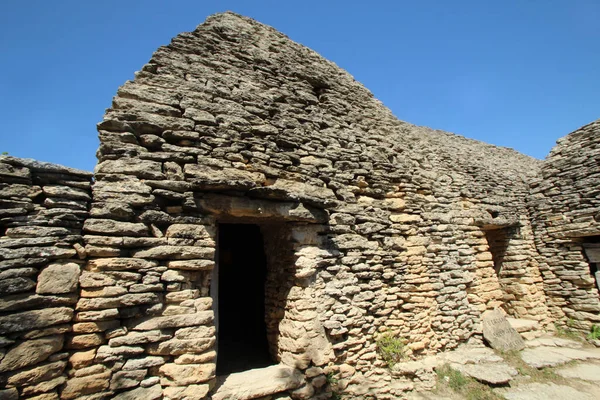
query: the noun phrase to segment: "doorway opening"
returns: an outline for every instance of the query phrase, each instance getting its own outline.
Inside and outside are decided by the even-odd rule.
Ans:
[[[585,253],[587,259],[589,264],[590,274],[594,279],[596,284],[596,288],[600,291],[600,236],[593,236],[589,237],[586,237],[583,245]]]
[[[217,313],[218,317],[217,360],[217,375],[224,375],[256,368],[260,368],[275,364],[269,352],[265,314],[265,283],[267,275],[267,264],[265,254],[263,237],[260,227],[255,224],[221,223],[218,227],[218,276]]]
[[[509,244],[510,235],[509,232],[509,228],[501,228],[495,229],[486,230],[485,233],[489,248],[492,258],[494,265],[494,270],[497,276],[500,276],[500,272],[501,273],[505,255]]]

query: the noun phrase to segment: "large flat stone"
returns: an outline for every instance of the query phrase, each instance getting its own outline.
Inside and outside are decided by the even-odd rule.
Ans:
[[[502,357],[496,355],[492,349],[485,347],[479,347],[463,346],[454,351],[440,354],[440,357],[451,363],[464,364],[494,363],[503,361]]]
[[[68,400],[73,399],[90,394],[101,392],[104,390],[108,389],[111,375],[111,371],[106,371],[101,373],[82,377],[74,377],[67,380],[61,394],[61,399]]]
[[[569,367],[562,368],[557,370],[556,373],[566,378],[570,379],[572,378],[595,382],[600,382],[600,364],[588,363],[582,363],[577,365]]]
[[[156,385],[146,388],[140,387],[130,391],[123,392],[111,398],[114,400],[153,400],[158,399],[162,397],[162,390],[160,385]]]
[[[498,384],[505,384],[512,380],[519,373],[516,369],[505,363],[485,363],[483,364],[451,364],[452,368],[481,382],[495,385]]]
[[[509,323],[516,331],[520,333],[522,332],[526,332],[540,329],[540,325],[538,321],[526,319],[518,318],[513,318],[507,317],[506,319]]]
[[[205,325],[213,322],[214,315],[213,311],[204,311],[199,313],[191,314],[176,315],[168,316],[152,317],[148,319],[139,320],[135,321],[131,324],[130,329],[135,330],[150,330],[170,328],[188,327]]]
[[[0,334],[26,331],[43,328],[53,325],[70,322],[73,316],[73,310],[65,307],[59,308],[50,308],[39,310],[25,311],[20,313],[16,313],[0,317]]]
[[[195,365],[197,364],[186,364],[182,365],[178,364],[169,363],[163,365],[159,368],[159,372],[162,378],[161,381],[161,385],[166,386],[184,386],[206,382],[214,377],[216,372],[216,365],[212,363]]]
[[[258,398],[298,388],[303,382],[303,377],[301,372],[291,367],[283,365],[275,365],[269,367],[251,370],[239,373],[231,374],[222,378],[219,383],[215,392],[212,396],[212,400],[228,400],[226,399],[246,400]]]
[[[62,264],[52,264],[42,270],[37,281],[36,293],[41,294],[58,294],[69,293],[75,290],[77,287],[80,274],[80,268],[78,264],[74,263],[66,263]]]
[[[62,349],[64,340],[63,335],[57,335],[34,340],[29,340],[21,343],[9,350],[0,362],[0,373],[11,371],[37,364],[47,359],[54,353]]]
[[[525,347],[525,343],[519,334],[509,323],[504,315],[499,309],[487,311],[482,315],[483,337],[489,343],[492,348],[504,351],[516,350],[520,350]]]
[[[594,400],[595,397],[587,393],[582,392],[569,386],[559,385],[552,383],[529,383],[531,384],[522,385],[502,391],[501,392],[505,399],[510,400],[562,400],[566,399],[579,400]]]
[[[566,363],[573,360],[600,359],[600,349],[578,349],[541,346],[539,347],[524,349],[521,354],[522,360],[532,367],[539,368],[550,367]]]

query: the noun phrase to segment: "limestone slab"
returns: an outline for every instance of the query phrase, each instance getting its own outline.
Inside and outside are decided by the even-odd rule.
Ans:
[[[537,368],[551,367],[575,360],[600,359],[600,349],[576,349],[541,346],[539,347],[524,349],[521,354],[522,360],[532,367]]]
[[[47,359],[54,353],[62,349],[64,339],[62,335],[58,335],[39,339],[25,341],[10,349],[0,362],[0,373],[8,371],[12,371],[32,365],[34,365]]]
[[[452,367],[464,374],[470,376],[478,381],[494,385],[507,383],[513,379],[519,373],[516,369],[505,363],[486,363],[482,364],[451,364]]]
[[[510,325],[506,318],[498,308],[494,310],[487,311],[482,315],[483,335],[492,348],[504,351],[516,350],[520,350],[524,348],[525,344],[523,340],[516,330]]]
[[[111,398],[114,400],[153,400],[161,398],[162,394],[162,390],[160,385],[156,385],[149,387],[140,387],[130,391],[123,392]]]
[[[39,310],[26,311],[3,316],[0,317],[0,334],[26,331],[43,328],[53,325],[70,322],[73,316],[73,310],[65,307],[59,308],[50,308]]]
[[[231,374],[223,378],[212,397],[213,400],[224,400],[228,399],[245,400],[258,398],[298,388],[302,385],[303,381],[302,373],[294,368],[283,365],[275,365],[269,367],[251,370],[243,372]]]
[[[590,400],[594,400],[595,397],[587,393],[582,392],[569,386],[559,385],[552,383],[532,383],[525,385],[521,385],[517,387],[501,391],[501,392],[505,399],[510,400],[548,400],[552,399],[561,400],[565,399]]]
[[[76,290],[80,274],[80,268],[78,264],[74,263],[65,263],[63,264],[52,264],[42,270],[38,278],[36,290],[36,293],[41,294],[56,294],[69,293]]]
[[[600,364],[594,363],[582,363],[574,366],[562,368],[557,370],[557,374],[569,379],[580,379],[588,381],[596,382],[600,382]]]

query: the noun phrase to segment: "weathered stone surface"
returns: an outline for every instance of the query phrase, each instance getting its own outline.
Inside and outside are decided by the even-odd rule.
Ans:
[[[138,386],[141,381],[143,380],[146,375],[147,371],[145,370],[133,370],[129,371],[121,371],[117,372],[112,376],[110,384],[110,390],[117,390],[130,388]]]
[[[158,355],[171,355],[194,354],[199,354],[204,352],[214,346],[215,342],[215,338],[197,338],[195,339],[173,339],[150,345],[147,350],[149,354]]]
[[[168,268],[172,269],[189,270],[196,271],[211,270],[215,265],[214,261],[210,260],[197,260],[189,259],[191,260],[179,261],[169,261],[167,264]]]
[[[69,358],[70,364],[76,369],[80,369],[91,365],[96,355],[96,349],[92,349],[87,351],[81,351],[73,353]]]
[[[337,203],[337,199],[333,191],[326,187],[315,186],[300,182],[283,179],[277,179],[270,185],[254,189],[250,193],[254,196],[286,200],[295,200],[304,202],[319,207],[331,207]]]
[[[539,383],[535,382],[502,391],[502,396],[508,400],[536,400],[559,399],[593,400],[595,397],[590,394],[579,391],[569,386],[562,385],[558,385],[554,383]]]
[[[166,232],[165,236],[168,237],[194,239],[208,239],[213,238],[215,234],[213,229],[204,225],[178,224],[174,224],[169,226]]]
[[[109,388],[111,374],[109,370],[105,372],[78,378],[72,378],[68,379],[61,393],[61,399],[64,399],[68,400],[95,393],[98,393]]]
[[[206,384],[202,385],[190,385],[182,387],[177,387],[173,386],[165,388],[164,393],[166,397],[167,395],[170,399],[177,400],[201,400],[205,398],[209,391],[210,386]]]
[[[74,293],[63,295],[54,296],[50,295],[40,295],[28,293],[21,293],[5,297],[0,299],[0,311],[3,312],[11,311],[15,312],[17,311],[39,307],[48,307],[53,308],[75,304],[77,300],[77,295]]]
[[[119,317],[120,314],[118,309],[108,309],[97,311],[81,311],[77,313],[75,317],[75,321],[80,322],[87,321],[91,321],[95,322],[112,320]]]
[[[135,270],[139,269],[156,267],[158,265],[156,262],[145,260],[141,258],[130,258],[120,257],[118,258],[102,258],[90,260],[88,263],[88,267],[93,271],[102,270]],[[111,284],[109,280],[106,284]]]
[[[57,335],[23,342],[9,349],[0,362],[0,373],[12,371],[39,363],[49,358],[54,353],[62,349],[64,339],[62,335]]]
[[[7,380],[7,384],[14,386],[34,385],[42,381],[50,380],[62,374],[63,370],[65,369],[66,363],[65,361],[59,361],[57,362],[49,363],[26,369],[10,375]]]
[[[104,161],[98,164],[95,169],[95,174],[120,174],[137,176],[138,178],[147,179],[160,179],[164,177],[161,164],[153,161],[145,160],[123,158],[118,160],[110,160]]]
[[[109,340],[109,345],[112,347],[127,346],[150,343],[166,340],[171,338],[171,335],[165,334],[158,330],[152,330],[148,331],[140,332],[135,331],[129,332],[125,335],[113,338]]]
[[[104,335],[97,333],[92,333],[88,334],[78,335],[72,337],[68,339],[66,344],[66,348],[73,349],[82,349],[99,346],[104,343]]]
[[[19,394],[16,388],[10,388],[6,389],[0,389],[0,399],[5,400],[16,400],[19,398]],[[0,164],[0,174],[2,174],[2,168]]]
[[[156,385],[149,387],[142,387],[129,391],[122,392],[112,398],[115,400],[153,400],[161,398],[162,394],[162,390],[160,385]]]
[[[163,357],[153,356],[148,356],[138,359],[131,359],[127,360],[127,361],[123,367],[123,370],[126,371],[142,369],[147,369],[147,368],[159,366],[165,364],[165,360]]]
[[[72,331],[75,333],[86,333],[103,332],[112,329],[114,329],[120,326],[119,321],[101,321],[97,322],[85,322],[77,323],[73,324]]]
[[[505,363],[487,363],[485,364],[452,364],[453,368],[468,376],[470,376],[481,382],[494,385],[505,384],[512,380],[519,372],[514,368]]]
[[[0,293],[9,294],[25,292],[35,287],[35,282],[29,278],[19,277],[8,279],[0,280]]]
[[[104,345],[98,348],[95,360],[100,362],[121,361],[125,357],[139,356],[140,354],[144,353],[144,348],[139,346],[126,346],[112,347]]]
[[[157,329],[174,328],[194,326],[205,325],[211,323],[214,317],[214,313],[211,311],[204,311],[193,314],[179,315],[156,317],[134,321],[132,323],[130,328],[133,330],[144,331],[148,331]]]
[[[19,226],[15,227],[7,228],[6,233],[7,236],[13,238],[34,238],[47,236],[48,237],[57,237],[66,236],[72,234],[72,231],[66,228],[62,227],[31,226]]]
[[[206,211],[219,215],[225,215],[233,217],[252,217],[271,218],[275,220],[303,221],[310,222],[327,222],[327,214],[322,210],[306,206],[301,203],[287,202],[276,202],[260,200],[258,199],[250,201],[244,198],[211,194],[204,196],[196,201],[200,208]]]
[[[26,311],[0,316],[0,334],[16,332],[20,332],[43,328],[53,325],[70,322],[73,317],[73,312],[72,308],[63,307],[59,308],[50,308],[39,310]]]
[[[600,382],[600,365],[593,363],[582,363],[574,366],[561,368],[555,371],[557,374],[565,378],[570,379],[580,379],[593,382]]]
[[[80,310],[85,311],[94,310],[109,309],[119,307],[129,307],[146,304],[154,304],[159,303],[160,299],[159,296],[153,293],[133,293],[116,297],[98,298],[82,298],[77,302],[76,310]]]
[[[79,265],[75,263],[64,263],[60,264],[51,264],[47,267],[43,269],[38,277],[36,293],[41,294],[54,294],[69,293],[75,290],[79,281],[80,271]]]
[[[537,368],[551,367],[569,362],[569,361],[575,360],[600,359],[600,349],[584,349],[561,348],[541,346],[540,347],[528,348],[522,351],[521,356],[524,362],[532,367]]]
[[[269,367],[231,374],[223,378],[223,382],[212,396],[213,400],[223,400],[233,398],[243,400],[258,398],[298,388],[303,382],[303,378],[301,373],[293,368],[282,365],[278,365]]]
[[[201,189],[227,189],[231,190],[244,189],[248,189],[261,184],[265,179],[264,174],[230,168],[216,169],[206,165],[194,164],[186,164],[184,168],[184,173],[194,185]]]
[[[212,259],[214,256],[214,248],[207,247],[185,246],[158,246],[147,250],[143,250],[132,253],[133,257],[157,259],[192,259],[201,258]]]
[[[482,315],[483,335],[485,339],[492,347],[492,348],[504,351],[516,350],[520,350],[524,348],[525,344],[523,340],[516,330],[510,325],[500,310],[497,309],[492,311],[487,311]]]
[[[166,386],[180,386],[191,385],[206,382],[215,377],[216,366],[213,364],[191,365],[193,364],[181,365],[168,363],[163,365],[158,369],[161,377],[161,385]]]
[[[108,219],[87,219],[84,224],[84,231],[90,233],[112,235],[146,236],[148,233],[148,228],[145,224],[141,223],[121,222]]]

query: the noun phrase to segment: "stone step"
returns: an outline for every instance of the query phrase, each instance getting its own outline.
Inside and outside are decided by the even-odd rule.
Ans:
[[[254,399],[279,393],[298,388],[304,382],[302,373],[298,370],[294,368],[280,364],[227,375],[218,378],[217,383],[211,398],[213,400],[224,400],[228,399],[245,400]]]
[[[530,340],[534,339],[543,335],[542,328],[538,321],[526,319],[518,318],[507,317],[509,324],[522,336],[524,340]]]

